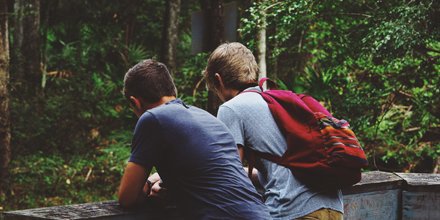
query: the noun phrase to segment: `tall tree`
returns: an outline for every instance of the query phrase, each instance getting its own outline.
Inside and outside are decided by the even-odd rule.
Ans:
[[[14,49],[12,52],[13,65],[12,67],[18,78],[23,79],[28,83],[27,88],[31,93],[40,92],[42,75],[41,66],[41,50],[40,27],[40,0],[16,0],[14,6],[14,11],[15,17],[13,38],[14,36]]]
[[[167,65],[173,75],[176,70],[176,55],[178,39],[179,13],[180,15],[181,0],[167,0],[166,5],[165,24],[163,36],[164,40],[162,52],[162,61]]]
[[[259,20],[258,28],[257,32],[257,51],[258,63],[260,71],[259,79],[267,76],[266,59],[266,29],[267,25],[266,16],[266,8],[264,4],[262,4],[262,8],[260,10],[261,16]],[[265,0],[260,0],[260,3],[264,3]]]
[[[8,166],[10,159],[11,152],[10,145],[10,128],[9,105],[9,95],[8,91],[9,77],[9,52],[8,29],[8,19],[7,0],[0,0],[0,193],[2,192],[4,184],[7,178],[8,170]]]
[[[208,51],[212,51],[224,41],[223,34],[224,30],[223,15],[223,0],[202,0],[201,3],[202,8],[206,22],[205,32],[204,36],[204,43],[207,47]],[[209,91],[208,96],[208,105],[207,109],[211,114],[216,115],[220,102],[219,98],[211,91]]]

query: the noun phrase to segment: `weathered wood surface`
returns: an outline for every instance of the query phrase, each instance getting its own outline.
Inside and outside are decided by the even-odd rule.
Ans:
[[[360,182],[351,187],[342,190],[345,195],[354,194],[358,194],[363,192],[367,192],[384,190],[388,190],[400,188],[403,183],[403,179],[393,173],[378,171],[371,171],[362,173],[362,178]]]
[[[377,171],[363,173],[361,182],[352,187],[343,190],[344,196],[344,219],[349,220],[371,220],[384,219],[389,220],[406,219],[440,219],[440,192],[437,187],[440,186],[440,174],[423,174],[389,173]],[[109,202],[93,203],[22,210],[6,212],[0,215],[0,219],[79,219],[110,219],[114,220],[125,219],[181,219],[181,217],[174,207],[168,207],[164,209],[154,208],[151,206],[144,206],[144,208],[135,210],[124,210],[114,201]]]
[[[406,191],[402,191],[402,210],[403,220],[440,220],[440,192],[423,192],[415,191],[417,192]]]
[[[407,185],[407,189],[412,191],[416,190],[420,190],[427,191],[425,190],[440,192],[440,174],[417,173],[416,173],[396,173],[396,175],[403,179]],[[430,186],[428,187],[425,186]]]
[[[404,180],[406,184],[402,192],[402,220],[421,220],[440,219],[440,174],[409,173],[395,173]]]
[[[157,207],[153,208],[149,208],[130,210],[123,209],[116,201],[107,201],[109,202],[92,203],[72,205],[40,208],[5,212],[0,219],[22,220],[26,219],[101,219],[121,220],[125,219],[134,220],[167,219],[182,219],[178,213],[175,207],[169,207],[162,209]]]
[[[401,191],[398,189],[394,189],[390,190],[387,190],[368,192],[357,194],[344,195],[344,219],[351,220],[378,220],[382,219],[391,220],[396,220],[400,219],[400,213],[399,211],[401,206],[400,202]]]

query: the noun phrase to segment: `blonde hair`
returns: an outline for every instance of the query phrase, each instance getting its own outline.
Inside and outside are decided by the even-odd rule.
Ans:
[[[237,42],[233,42],[231,43],[224,43],[216,48],[209,57],[207,66],[204,72],[206,81],[209,89],[214,90],[218,87],[218,83],[215,78],[215,74],[218,73],[222,78],[225,87],[239,90],[243,90],[249,87],[257,85],[259,69],[254,56],[251,51],[242,44]]]

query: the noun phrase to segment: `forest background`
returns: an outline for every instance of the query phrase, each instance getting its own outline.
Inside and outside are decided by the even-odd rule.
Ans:
[[[221,21],[222,8],[233,1],[129,0],[85,0],[79,1],[57,0],[0,0],[0,211],[115,199],[118,185],[130,151],[131,136],[136,120],[122,94],[123,77],[128,68],[143,59],[154,58],[167,64],[174,75],[180,98],[188,103],[214,112],[218,102],[207,90],[202,75],[210,51],[221,42],[224,25]],[[299,93],[308,93],[323,102],[337,117],[348,119],[368,155],[371,170],[439,173],[440,159],[440,12],[439,1],[431,0],[329,0],[261,1],[241,0],[235,2],[238,7],[238,26],[237,39],[254,51],[264,72],[284,87]],[[191,15],[202,8],[205,12],[211,41],[207,43],[207,51],[195,54],[191,53]]]

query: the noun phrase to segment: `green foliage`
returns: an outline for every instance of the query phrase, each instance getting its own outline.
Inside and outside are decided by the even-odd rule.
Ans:
[[[40,151],[33,154],[20,157],[12,161],[10,173],[11,177],[10,182],[11,186],[7,192],[5,198],[0,198],[0,204],[4,204],[4,209],[7,210],[19,209],[24,207],[28,208],[81,203],[116,199],[116,191],[123,173],[123,169],[130,153],[129,142],[130,133],[116,133],[110,135],[108,139],[102,141],[100,146],[88,151],[86,154],[74,154],[70,156],[63,154],[49,154]]]
[[[372,166],[387,170],[431,172],[434,162],[440,155],[439,133],[440,129],[440,60],[440,30],[437,21],[439,2],[431,0],[411,1],[373,1],[369,0],[339,1],[254,1],[240,22],[242,42],[255,49],[257,29],[264,26],[262,15],[267,16],[268,52],[268,64],[269,76],[277,79],[282,88],[310,94],[322,101],[336,116],[348,119],[368,153]],[[29,94],[26,81],[11,72],[11,103],[13,155],[9,188],[0,198],[1,207],[7,210],[115,199],[115,195],[129,151],[131,135],[136,120],[122,94],[123,76],[130,66],[146,58],[159,58],[162,42],[163,19],[165,2],[157,0],[114,0],[111,5],[101,1],[64,1],[41,4],[46,17],[42,20],[44,87],[41,94]],[[191,35],[191,13],[198,8],[198,3],[182,1],[177,58],[177,71],[173,73],[180,97],[189,104],[203,108],[207,107],[207,92],[202,72],[206,65],[208,53],[190,55]]]
[[[27,91],[26,80],[11,73],[11,102],[13,155],[9,188],[5,195],[0,195],[0,209],[19,209],[55,205],[98,201],[114,199],[124,166],[129,156],[129,146],[132,133],[136,120],[122,94],[124,73],[132,66],[143,59],[151,58],[158,59],[163,39],[162,33],[165,2],[156,0],[141,1],[137,0],[129,1],[117,0],[108,5],[103,1],[63,1],[48,3],[42,2],[42,19],[41,23],[44,82],[41,94],[34,94]],[[196,9],[198,4],[187,2],[182,2],[180,35],[181,39],[178,46],[178,65],[182,67],[175,74],[180,97],[189,103],[202,107],[206,106],[207,93],[200,73],[206,64],[207,54],[201,54],[188,59],[191,42],[190,30],[191,10]]]
[[[175,81],[177,89],[180,93],[179,97],[184,101],[189,104],[197,106],[206,109],[208,92],[205,85],[202,71],[203,71],[206,66],[208,54],[204,53],[200,53],[188,59],[184,66],[180,70],[175,77]]]
[[[440,141],[438,137],[440,122],[438,113],[440,104],[438,87],[440,78],[439,60],[440,28],[435,23],[434,14],[438,13],[439,3],[431,0],[417,1],[387,1],[383,2],[371,1],[320,1],[300,0],[302,1],[265,1],[255,2],[244,19],[241,32],[250,47],[255,47],[254,35],[261,22],[261,14],[264,9],[267,16],[269,63],[268,69],[273,70],[272,75],[284,83],[286,87],[298,92],[306,92],[323,101],[337,117],[343,117],[349,120],[363,143],[372,162],[372,168],[401,171],[432,171],[434,162],[440,155]],[[422,169],[417,165],[427,160],[432,162]]]
[[[13,128],[12,133],[12,156],[10,184],[6,194],[0,196],[0,209],[19,209],[43,206],[98,201],[113,199],[119,183],[123,167],[129,155],[128,147],[136,120],[122,94],[124,74],[131,66],[144,59],[151,58],[158,59],[162,41],[162,31],[165,2],[156,0],[141,1],[137,0],[127,1],[118,0],[108,4],[102,1],[57,1],[52,4],[42,3],[42,17],[46,16],[41,23],[43,42],[43,70],[45,77],[41,94],[27,92],[26,80],[11,73],[11,115]],[[193,64],[199,68],[204,65],[201,58],[183,64],[182,79],[179,83],[180,94],[184,97],[192,97],[193,87],[200,79],[199,72]],[[188,57],[191,39],[187,34],[186,40],[179,47],[179,57]],[[206,105],[202,93],[194,96],[191,102]],[[183,2],[183,7],[189,10],[193,4]],[[191,20],[188,11],[182,11],[186,17],[184,21]],[[184,33],[189,33],[187,25],[180,29]]]

